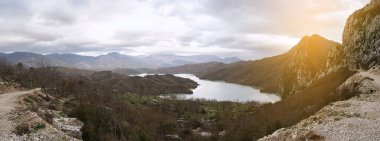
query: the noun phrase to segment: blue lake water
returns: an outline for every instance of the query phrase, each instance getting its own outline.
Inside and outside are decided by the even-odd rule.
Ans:
[[[197,88],[193,89],[193,94],[166,94],[162,97],[172,97],[174,96],[181,99],[203,99],[220,101],[224,101],[243,102],[253,101],[261,103],[273,103],[281,100],[281,98],[274,94],[261,93],[259,89],[256,89],[252,87],[236,84],[219,81],[212,81],[200,79],[192,74],[175,74],[175,76],[184,78],[188,78],[192,80],[197,82],[199,85]],[[148,74],[142,74],[138,76],[143,76]]]

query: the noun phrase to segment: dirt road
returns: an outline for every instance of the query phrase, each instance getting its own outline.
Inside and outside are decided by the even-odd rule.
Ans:
[[[12,131],[13,127],[12,126],[12,122],[10,121],[9,120],[7,115],[13,111],[17,106],[17,102],[19,98],[20,97],[26,94],[32,93],[41,89],[33,89],[35,90],[23,91],[15,92],[11,93],[1,94],[0,97],[0,134],[8,134]]]

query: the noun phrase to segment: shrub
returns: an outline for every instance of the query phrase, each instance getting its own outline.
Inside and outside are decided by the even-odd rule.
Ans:
[[[48,106],[49,109],[54,110],[58,110],[58,106],[55,104],[54,103],[50,103]]]
[[[193,133],[191,129],[187,128],[186,128],[182,130],[181,129],[180,136],[183,137],[188,137],[192,135],[193,135]]]
[[[17,125],[13,132],[17,135],[21,136],[25,134],[30,134],[31,132],[29,125],[25,123],[24,123]]]
[[[190,126],[194,129],[195,129],[202,126],[202,124],[199,120],[195,119],[191,119],[189,122],[190,125],[188,126]]]
[[[34,125],[33,129],[36,130],[43,129],[47,126],[43,123],[38,123]]]
[[[161,131],[161,133],[165,134],[172,133],[175,129],[177,125],[176,126],[176,122],[169,120],[165,120],[163,121],[162,121],[159,127],[159,128]]]
[[[51,124],[53,123],[53,121],[54,115],[52,113],[46,112],[44,115],[44,120]]]
[[[138,137],[139,139],[139,141],[150,141],[150,140],[144,133],[140,133]]]
[[[34,103],[30,103],[28,106],[28,109],[33,112],[37,112],[39,110],[38,105]]]

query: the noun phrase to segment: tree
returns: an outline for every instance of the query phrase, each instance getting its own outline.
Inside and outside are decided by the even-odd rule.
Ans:
[[[48,99],[49,99],[48,91],[56,89],[56,87],[61,79],[60,74],[57,70],[57,68],[50,65],[50,64],[43,60],[42,60],[36,64],[36,68],[34,70],[35,81],[39,84],[43,92],[46,93],[47,100]]]
[[[4,58],[0,58],[0,78],[1,78],[5,81],[9,81],[11,76],[13,75],[13,69],[11,64]]]

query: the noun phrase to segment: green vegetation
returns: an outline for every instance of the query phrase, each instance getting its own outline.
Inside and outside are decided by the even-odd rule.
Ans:
[[[222,102],[195,100],[178,100],[162,99],[152,96],[147,96],[143,97],[131,94],[122,94],[111,98],[108,102],[101,103],[97,102],[99,98],[95,95],[85,103],[78,103],[73,105],[73,111],[69,112],[71,116],[77,117],[86,123],[83,136],[85,140],[111,140],[107,137],[113,137],[114,140],[162,140],[166,139],[166,135],[172,134],[177,135],[186,140],[210,140],[210,137],[201,137],[192,131],[200,128],[205,131],[210,132],[214,135],[212,138],[222,138],[216,135],[235,122],[230,119],[225,119],[225,117],[233,117],[238,118],[241,113],[249,111],[251,106],[252,109],[258,107],[256,103],[243,104],[226,102]]]
[[[66,115],[78,118],[85,123],[82,138],[87,141],[97,141],[138,140],[142,141],[161,140],[172,140],[180,138],[185,141],[220,140],[237,140],[241,141],[257,139],[269,134],[280,128],[290,126],[311,115],[318,111],[322,107],[334,101],[350,97],[355,95],[343,90],[343,93],[337,93],[336,88],[349,77],[354,73],[344,69],[340,69],[311,84],[311,86],[275,104],[260,104],[252,102],[245,103],[222,102],[198,100],[165,99],[154,96],[144,96],[129,92],[120,85],[115,86],[115,81],[96,81],[88,78],[88,76],[76,75],[65,75],[57,71],[52,67],[41,66],[36,68],[26,68],[19,72],[15,71],[14,65],[7,65],[10,69],[9,73],[0,73],[0,77],[5,78],[2,74],[6,74],[9,79],[19,83],[24,87],[32,86],[35,87],[45,86],[44,92],[56,98],[47,99],[46,96],[40,97],[51,102],[48,106],[52,109],[63,110]],[[48,79],[36,79],[35,77],[42,77],[40,70],[44,70],[44,73],[54,74],[54,80]],[[14,79],[21,75],[26,74],[32,70],[37,73],[33,73],[32,77],[21,77],[24,79]],[[29,131],[21,126],[17,130],[20,134]],[[49,122],[53,115],[45,115],[45,119]],[[32,78],[36,85],[22,82],[30,82]],[[5,67],[0,67],[0,72],[3,72]]]
[[[35,131],[42,129],[43,129],[47,126],[43,123],[35,123],[34,125],[30,125],[26,123],[20,123],[22,124],[18,124],[13,131],[16,135],[23,136],[21,135],[29,134]]]
[[[33,130],[36,130],[43,129],[47,126],[43,123],[37,123],[33,126]]]

